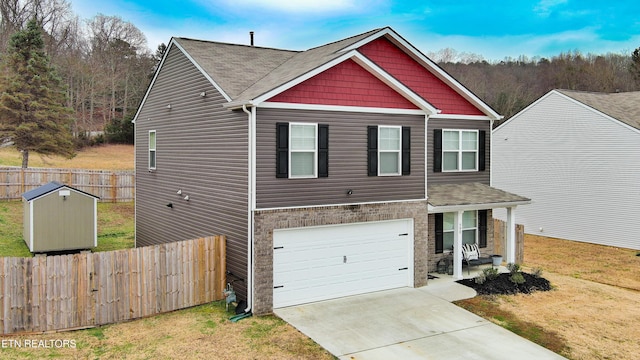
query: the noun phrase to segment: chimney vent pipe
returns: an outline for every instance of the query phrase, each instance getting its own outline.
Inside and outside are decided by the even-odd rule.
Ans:
[[[254,31],[250,31],[250,45],[253,46],[254,46]]]

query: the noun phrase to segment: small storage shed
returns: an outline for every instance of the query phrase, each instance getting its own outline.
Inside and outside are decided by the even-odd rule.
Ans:
[[[97,246],[97,203],[98,197],[54,181],[37,188],[23,193],[23,237],[29,249],[33,253],[86,249]]]

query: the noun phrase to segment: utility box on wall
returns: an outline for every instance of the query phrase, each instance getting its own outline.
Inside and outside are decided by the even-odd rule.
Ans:
[[[97,203],[98,197],[53,181],[38,188],[23,193],[23,237],[29,249],[33,253],[87,249],[97,247]]]

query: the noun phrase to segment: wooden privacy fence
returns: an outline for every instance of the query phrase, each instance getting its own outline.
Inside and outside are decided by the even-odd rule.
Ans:
[[[54,256],[38,256],[31,258],[0,258],[0,326],[3,334],[28,333],[83,328],[129,320],[224,299],[223,295],[226,266],[225,261],[225,236],[210,237],[117,251]]]
[[[135,172],[131,170],[120,170],[116,171],[108,170],[62,169],[36,168],[6,167],[0,167],[0,200],[20,200],[23,193],[52,181],[56,181],[99,197],[101,201],[117,202],[122,201],[133,201],[135,193]]]
[[[494,218],[494,254],[500,254],[506,259],[507,226],[506,222],[499,219]],[[520,224],[516,224],[516,237],[515,241],[516,245],[516,263],[522,264],[524,260],[524,225]]]

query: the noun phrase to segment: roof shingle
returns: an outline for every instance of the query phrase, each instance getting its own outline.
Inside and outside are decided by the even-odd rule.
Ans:
[[[609,93],[586,92],[569,90],[557,90],[558,92],[567,96],[609,116],[637,129],[640,129],[640,91],[631,92]]]

